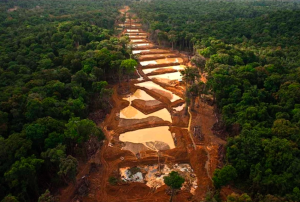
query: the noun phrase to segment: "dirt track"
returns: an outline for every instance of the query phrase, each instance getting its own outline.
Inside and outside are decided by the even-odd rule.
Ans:
[[[106,136],[106,140],[103,146],[90,161],[80,166],[77,180],[89,173],[89,168],[91,163],[95,163],[101,165],[96,172],[90,173],[88,177],[90,183],[88,196],[77,198],[82,201],[120,202],[131,201],[147,202],[157,201],[161,202],[168,201],[170,196],[166,194],[167,186],[162,186],[155,190],[142,183],[135,182],[129,183],[118,182],[114,187],[107,182],[110,176],[119,177],[119,168],[125,166],[132,167],[142,165],[150,165],[157,164],[158,159],[157,152],[140,145],[131,146],[134,144],[127,145],[125,148],[133,148],[139,151],[140,156],[139,160],[134,153],[128,150],[121,149],[125,144],[119,140],[119,135],[124,132],[153,127],[158,126],[169,126],[170,133],[175,134],[176,144],[176,148],[160,151],[160,163],[165,164],[187,163],[191,165],[198,179],[198,187],[193,195],[187,191],[179,191],[174,197],[174,202],[195,201],[202,201],[205,197],[206,192],[212,187],[211,177],[218,164],[218,147],[226,142],[213,135],[211,128],[216,121],[213,112],[213,107],[198,101],[200,107],[195,107],[195,111],[189,111],[192,116],[189,124],[190,116],[183,111],[177,111],[173,108],[184,104],[184,85],[175,80],[171,81],[159,79],[152,79],[152,81],[175,95],[182,99],[175,101],[171,101],[172,96],[163,91],[155,90],[137,86],[136,84],[151,81],[146,74],[144,74],[143,69],[152,68],[158,69],[150,75],[158,75],[170,72],[170,69],[160,71],[159,67],[171,66],[168,62],[166,64],[150,65],[144,67],[140,65],[137,68],[139,74],[143,77],[143,81],[131,80],[128,84],[123,82],[123,86],[129,85],[131,94],[133,94],[139,88],[155,99],[155,101],[134,100],[131,105],[145,114],[150,114],[163,108],[167,109],[172,118],[172,122],[165,121],[160,117],[151,117],[140,120],[134,119],[124,119],[117,117],[121,110],[129,106],[131,102],[124,100],[124,96],[118,94],[118,85],[114,86],[114,92],[111,102],[114,107],[103,122],[99,125],[103,130]],[[181,65],[188,64],[187,57],[177,52],[164,49],[154,49],[155,45],[148,42],[149,46],[135,48],[135,50],[141,50],[150,49],[150,52],[143,52],[143,61],[148,60],[154,60],[170,56],[181,57],[182,62],[171,65]],[[70,201],[74,200],[73,194],[75,186],[71,184],[61,191],[60,201]],[[188,128],[190,124],[190,131],[193,132],[194,127],[200,127],[204,138],[200,141],[190,134]],[[140,33],[146,33],[137,27],[141,26],[137,24],[131,29],[138,29]],[[130,8],[126,7],[119,12],[124,13]],[[125,28],[123,33],[127,33]]]

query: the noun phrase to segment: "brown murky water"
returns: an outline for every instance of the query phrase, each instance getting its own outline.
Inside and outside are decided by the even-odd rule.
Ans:
[[[139,63],[143,66],[146,66],[150,64],[157,64],[156,60],[152,60],[150,61],[144,61]]]
[[[140,89],[137,89],[134,94],[126,98],[122,98],[129,101],[130,102],[136,99],[141,99],[146,101],[151,100],[155,100],[155,98],[154,98],[148,94],[144,91]]]
[[[147,36],[145,35],[140,35],[142,36],[137,35],[139,36],[135,35],[130,35],[129,37],[130,39],[141,38],[147,38]]]
[[[157,64],[172,63],[182,63],[183,61],[183,59],[181,58],[168,58],[164,59],[159,59],[155,60],[157,61]]]
[[[182,78],[182,76],[180,72],[178,71],[179,72],[175,72],[162,74],[150,76],[147,76],[151,79],[155,79],[153,78],[160,79],[167,79],[171,81],[173,80],[177,80]]]
[[[133,50],[132,53],[135,54],[139,54],[143,52],[150,52],[150,50]]]
[[[171,66],[156,68],[150,68],[141,70],[145,73],[143,74],[148,74],[154,72],[158,70],[171,69],[178,70],[176,71],[183,70],[186,66],[184,65],[179,65],[175,66]]]
[[[183,59],[181,58],[166,58],[164,59],[159,59],[155,60],[145,61],[140,62],[140,63],[142,66],[146,66],[150,64],[158,64],[173,63],[182,63],[183,61]]]
[[[144,59],[156,57],[162,57],[175,56],[175,55],[170,53],[167,53],[163,54],[151,54],[143,55],[138,59]]]
[[[129,41],[132,43],[139,42],[148,42],[143,39],[133,39]]]
[[[139,30],[137,29],[127,29],[127,32],[139,32]]]
[[[153,44],[150,43],[141,43],[137,44],[133,44],[133,46],[149,46]]]
[[[174,102],[181,99],[181,98],[170,91],[165,89],[151,81],[148,81],[144,82],[141,83],[135,84],[137,86],[144,87],[150,90],[154,90],[153,91],[158,93],[166,97],[172,102]]]
[[[141,119],[146,118],[152,116],[158,117],[166,121],[172,122],[172,119],[170,114],[168,110],[164,108],[164,109],[159,110],[150,114],[146,115],[140,111],[135,108],[131,106],[128,106],[120,111],[120,118],[129,119]]]
[[[135,36],[146,35],[148,34],[144,32],[141,32],[137,33],[126,33],[124,34],[131,36]]]
[[[142,25],[140,24],[131,24],[130,26],[130,23],[127,23],[123,24],[118,24],[118,26],[122,26],[120,27],[127,26],[138,27]]]
[[[148,145],[145,143],[152,142],[156,142],[158,141],[163,142],[169,145],[170,149],[171,149],[175,148],[174,141],[168,126],[159,126],[161,127],[157,127],[141,129],[134,131],[127,132],[119,135],[119,140],[123,142],[142,143],[146,145]]]

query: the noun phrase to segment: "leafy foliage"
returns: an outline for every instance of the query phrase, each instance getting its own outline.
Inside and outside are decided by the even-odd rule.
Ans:
[[[214,184],[216,188],[220,188],[221,186],[225,185],[234,180],[237,176],[236,169],[230,165],[226,165],[228,166],[225,166],[221,169],[216,169],[214,173],[213,180]]]
[[[40,201],[51,201],[48,196],[47,188],[55,192],[59,185],[73,181],[77,173],[78,159],[85,155],[86,141],[92,136],[96,136],[100,140],[104,140],[104,134],[93,121],[86,118],[91,110],[103,110],[104,114],[110,110],[109,101],[113,91],[109,88],[109,84],[116,82],[117,70],[122,62],[131,56],[127,52],[128,38],[119,39],[113,36],[115,20],[119,14],[118,8],[128,2],[117,0],[84,1],[82,0],[58,1],[35,0],[26,1],[17,0],[13,1],[0,1],[0,92],[0,201],[37,201],[40,195],[43,199]],[[100,104],[94,106],[93,102]],[[44,198],[40,194],[44,193]]]
[[[184,178],[180,176],[177,172],[173,171],[172,172],[168,174],[170,175],[164,177],[164,181],[166,185],[167,185],[172,189],[180,189],[185,180],[184,179]]]
[[[246,192],[257,201],[299,201],[299,177],[300,97],[300,93],[299,26],[299,20],[300,4],[295,1],[222,1],[218,2],[198,0],[183,1],[161,0],[151,0],[153,1],[134,4],[134,9],[151,33],[150,38],[164,45],[195,53],[192,62],[201,70],[208,74],[207,91],[214,98],[218,111],[222,116],[222,120],[229,135],[228,139],[226,159],[228,166],[216,171],[213,178],[215,186],[220,187],[234,180],[238,187]],[[189,102],[193,99],[192,92],[196,92],[195,87],[185,73],[184,79],[190,88],[187,92]],[[231,199],[237,201],[249,200],[241,196]]]

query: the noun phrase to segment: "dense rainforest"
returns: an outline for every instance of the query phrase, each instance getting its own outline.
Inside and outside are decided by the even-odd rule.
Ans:
[[[226,164],[222,169],[216,169],[213,179],[215,187],[218,191],[224,185],[231,184],[248,194],[255,201],[300,201],[300,54],[300,4],[292,1],[211,1],[193,0],[185,1],[163,0],[153,0],[145,2],[138,2],[131,6],[143,21],[144,26],[151,34],[150,39],[163,45],[191,52],[196,55],[191,59],[199,69],[207,74],[206,92],[214,98],[217,107],[216,111],[221,115],[221,122],[227,133]],[[251,201],[248,197],[237,199],[227,199],[231,201]]]
[[[57,0],[53,1],[39,0],[0,1],[0,130],[0,201],[38,201],[52,201],[50,192],[54,192],[62,185],[74,181],[78,169],[79,161],[86,161],[89,153],[87,141],[96,138],[96,142],[105,138],[103,133],[92,120],[86,118],[91,108],[95,111],[104,111],[110,108],[109,99],[113,90],[108,88],[109,84],[117,82],[116,72],[123,73],[119,65],[129,57],[126,46],[129,41],[128,37],[118,38],[114,37],[114,23],[119,14],[118,9],[127,1],[109,0],[94,1],[90,0]]]
[[[112,93],[109,84],[117,83],[122,76],[131,71],[126,71],[126,62],[130,56],[126,47],[129,41],[127,37],[115,38],[114,22],[119,15],[118,10],[122,5],[129,4],[133,10],[142,19],[144,28],[151,33],[150,39],[162,45],[189,52],[194,55],[192,60],[199,69],[207,75],[207,82],[201,93],[210,94],[215,102],[217,111],[221,116],[220,125],[226,129],[227,141],[225,167],[216,170],[213,179],[216,190],[214,199],[206,199],[213,201],[218,200],[218,191],[225,185],[230,184],[249,195],[255,201],[300,201],[300,195],[300,8],[300,4],[293,1],[215,1],[193,0],[184,1],[170,0],[133,1],[109,0],[57,0],[53,1],[39,0],[8,0],[0,2],[0,159],[0,201],[51,201],[54,194],[60,186],[74,181],[80,163],[87,160],[90,153],[87,141],[104,139],[103,133],[88,116],[91,110],[104,114],[110,109],[109,99]],[[243,199],[227,199],[231,201],[249,201],[247,197]]]

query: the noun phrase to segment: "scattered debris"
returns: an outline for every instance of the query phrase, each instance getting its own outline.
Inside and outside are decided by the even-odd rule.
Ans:
[[[83,196],[87,195],[89,191],[89,187],[90,183],[88,179],[88,176],[86,175],[82,177],[77,183],[77,185],[73,194],[75,196],[80,195],[78,196]]]
[[[94,162],[90,164],[90,168],[89,173],[93,173],[94,172],[99,171],[99,167],[101,167],[101,164],[98,164]]]
[[[121,176],[121,180],[125,182],[139,182],[144,183],[144,178],[142,172],[140,172],[140,168],[139,167],[135,167],[131,168],[127,167],[125,168],[121,168],[120,171]]]
[[[218,121],[220,122],[216,122],[211,129],[212,130],[214,135],[224,140],[226,140],[226,139],[229,135],[227,131],[226,130],[226,124],[222,121]]]
[[[101,141],[99,142],[98,138],[95,136],[91,136],[89,140],[88,141],[84,143],[84,145],[88,159],[90,159],[97,151],[103,144],[103,142]]]
[[[218,168],[222,168],[224,163],[224,159],[226,151],[224,145],[219,145],[218,152],[218,162],[217,166]]]
[[[164,177],[168,175],[170,172],[174,171],[178,172],[181,176],[185,178],[185,182],[182,187],[182,190],[187,190],[191,192],[193,194],[197,187],[197,178],[193,170],[189,164],[177,164],[171,165],[161,164],[160,169],[158,164],[154,164],[156,165],[141,166],[130,168],[131,167],[120,168],[120,171],[121,179],[126,182],[135,182],[146,183],[147,186],[154,189],[158,188],[164,185]]]
[[[104,110],[103,110],[99,109],[101,110],[96,110],[91,113],[90,113],[88,118],[92,120],[97,124],[103,122],[104,118],[105,120],[106,115],[108,112]]]
[[[200,126],[196,126],[195,128],[194,126],[193,135],[196,139],[198,143],[199,142],[201,142],[197,144],[203,144],[204,139],[204,135],[201,131],[201,127]]]

